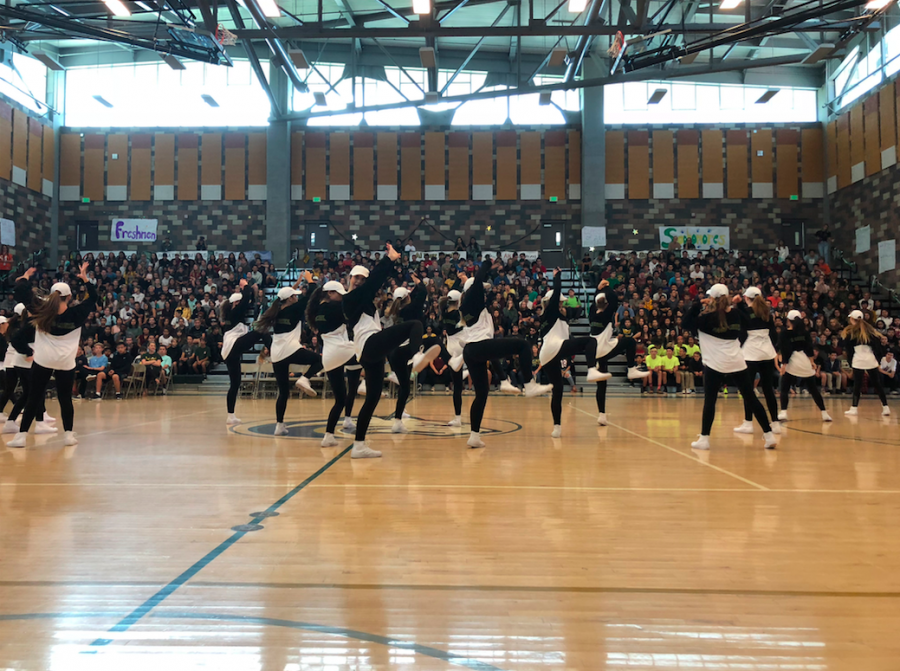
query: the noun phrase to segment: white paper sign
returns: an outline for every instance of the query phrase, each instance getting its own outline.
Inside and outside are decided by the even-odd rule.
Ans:
[[[157,239],[157,219],[113,219],[111,225],[111,235],[110,240],[114,242],[155,242]]]
[[[582,247],[606,247],[606,227],[602,226],[586,226],[582,228]]]
[[[695,249],[730,249],[730,229],[726,226],[703,227],[687,226],[659,226],[660,246],[665,251],[673,240],[678,239],[682,249],[686,247],[685,241],[688,237]]]
[[[896,266],[896,239],[891,240],[878,242],[879,273],[895,270]]]
[[[13,221],[8,219],[0,218],[0,244],[11,246],[15,246],[15,225]]]
[[[856,237],[856,242],[855,253],[863,253],[869,251],[871,247],[871,231],[870,226],[866,226],[856,229],[855,233]]]

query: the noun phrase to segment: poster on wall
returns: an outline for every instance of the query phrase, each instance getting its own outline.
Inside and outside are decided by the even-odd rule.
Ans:
[[[11,246],[15,246],[16,243],[15,238],[15,225],[13,221],[5,218],[0,218],[0,244]]]
[[[110,240],[114,242],[155,242],[157,239],[157,231],[158,219],[113,219],[111,225],[111,235]]]
[[[878,243],[879,273],[882,273],[896,269],[896,239],[883,241]]]
[[[865,226],[855,230],[856,243],[855,252],[858,253],[863,253],[869,251],[871,247],[871,231],[870,226]]]
[[[606,240],[606,226],[586,226],[582,228],[582,247],[598,247],[605,248],[607,243]]]
[[[672,242],[677,240],[682,250],[686,245],[688,239],[694,248],[703,250],[710,249],[730,249],[730,230],[728,226],[710,227],[678,226],[659,226],[660,249],[667,250]]]

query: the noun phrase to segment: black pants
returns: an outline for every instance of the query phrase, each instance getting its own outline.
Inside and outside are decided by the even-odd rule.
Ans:
[[[760,380],[759,388],[761,388],[765,399],[767,408],[772,421],[777,420],[778,408],[775,392],[775,371],[774,360],[770,359],[762,361],[747,361],[748,373],[752,384],[757,374],[759,374]],[[743,399],[744,406],[745,421],[752,421],[752,410],[749,403],[749,399],[746,395]],[[786,409],[787,405],[782,392],[782,408]],[[782,380],[782,390],[784,388]]]
[[[349,418],[352,414],[352,409],[361,375],[361,369],[357,366],[346,369],[346,384],[344,379],[345,367],[341,366],[327,372],[326,376],[334,394],[334,403],[329,413],[326,432],[333,434],[342,411]]]
[[[883,405],[887,405],[887,401],[883,385],[882,375],[877,368],[866,370],[862,370],[853,368],[853,386],[852,407],[857,407],[859,404],[865,373],[869,374],[870,381],[873,385],[880,400]]]
[[[251,350],[260,342],[264,342],[271,347],[271,336],[255,330],[251,330],[236,340],[225,362],[230,384],[227,394],[227,412],[232,415],[235,411],[235,407],[241,381],[241,366],[243,354]]]
[[[369,424],[378,404],[383,389],[385,360],[388,355],[408,339],[410,351],[418,352],[424,330],[421,321],[415,320],[393,326],[371,335],[365,343],[360,362],[365,372],[367,391],[364,403],[358,416],[355,440],[360,443],[365,440]]]
[[[31,371],[31,388],[23,415],[20,431],[26,433],[35,419],[42,421],[44,409],[44,396],[51,377],[56,377],[57,397],[60,408],[64,431],[72,431],[74,423],[74,409],[72,399],[72,392],[75,373],[74,369],[63,371],[46,368],[34,362]]]
[[[310,350],[300,348],[289,357],[273,364],[273,370],[278,390],[278,396],[276,402],[276,417],[278,423],[283,423],[290,392],[289,366],[293,364],[310,366],[304,374],[308,377],[313,376],[322,369],[322,359],[320,355]]]
[[[544,368],[547,372],[553,388],[551,395],[551,411],[554,425],[561,425],[562,402],[564,382],[560,363],[561,359],[572,359],[575,355],[583,353],[587,360],[588,369],[596,366],[596,350],[597,342],[594,337],[588,336],[568,339],[564,341],[558,353]]]
[[[83,369],[76,369],[75,374],[75,379],[78,386],[78,395],[84,398],[87,392],[88,376],[89,375],[88,371],[82,368]]]
[[[701,435],[709,436],[715,416],[715,409],[718,393],[725,381],[730,377],[736,384],[745,401],[749,399],[752,413],[765,433],[771,432],[771,426],[762,405],[753,393],[752,388],[752,382],[748,370],[728,374],[720,372],[704,366],[704,402]]]
[[[823,399],[817,384],[816,376],[812,376],[803,378],[797,377],[786,372],[781,379],[780,397],[782,410],[787,410],[788,406],[791,386],[795,384],[799,387],[802,384],[807,388],[819,410],[824,411],[825,407]],[[747,400],[745,396],[745,405]]]
[[[443,373],[439,374],[434,371],[430,367],[425,369],[422,374],[422,383],[432,386],[436,384],[442,384],[449,387],[452,380],[452,370],[448,365]]]
[[[395,419],[401,419],[411,392],[411,373],[412,369],[409,361],[414,351],[407,345],[396,348],[388,354],[388,360],[392,370],[398,378],[398,390],[395,411]]]
[[[13,422],[25,410],[30,396],[33,376],[32,372],[34,368],[22,368],[16,367],[11,369],[6,369],[6,389],[5,393],[7,399],[12,399],[17,385],[20,383],[22,387],[22,393],[18,400],[14,401],[13,407],[8,417]],[[42,390],[41,398],[40,417],[39,421],[43,421],[43,415],[45,411],[44,397]]]
[[[451,368],[449,368],[452,382],[452,394],[454,409],[454,416],[461,416],[462,412],[462,396],[464,384],[462,368],[459,372],[455,371]]]
[[[532,378],[531,367],[531,349],[527,339],[517,337],[492,339],[466,344],[463,355],[470,374],[475,392],[475,397],[471,406],[470,415],[471,430],[479,433],[489,391],[487,362],[498,357],[517,356],[519,360],[519,369],[522,373],[525,383],[530,382]]]
[[[636,344],[633,338],[621,338],[613,349],[605,355],[597,359],[597,367],[600,372],[607,373],[609,361],[613,358],[624,352],[626,356],[627,367],[631,368],[635,366],[635,362]],[[599,413],[606,413],[606,402],[607,380],[597,382],[596,397],[597,408]]]

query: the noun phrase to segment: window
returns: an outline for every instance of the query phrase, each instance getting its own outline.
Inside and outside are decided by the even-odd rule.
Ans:
[[[47,107],[41,103],[46,102],[47,82],[47,68],[37,60],[18,54],[12,54],[12,67],[4,64],[0,65],[0,93],[34,111],[42,113],[47,111]]]

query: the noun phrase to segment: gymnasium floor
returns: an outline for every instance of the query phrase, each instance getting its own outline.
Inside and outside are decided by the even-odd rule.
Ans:
[[[823,426],[810,399],[795,399],[789,426],[776,451],[762,450],[762,437],[733,435],[742,411],[738,399],[720,400],[711,453],[695,455],[688,446],[699,430],[700,398],[611,398],[609,428],[596,427],[593,397],[565,397],[563,439],[550,439],[549,399],[491,397],[485,423],[487,449],[468,450],[464,438],[441,425],[451,416],[449,397],[419,397],[411,405],[410,435],[391,436],[386,421],[376,421],[372,444],[385,452],[382,460],[351,461],[345,448],[318,448],[327,405],[320,399],[290,401],[291,437],[272,438],[274,401],[239,401],[238,414],[246,423],[230,434],[224,426],[224,399],[216,396],[173,396],[144,401],[81,403],[76,409],[77,449],[54,437],[28,449],[0,451],[0,669],[167,671],[204,668],[225,671],[328,669],[723,669],[896,671],[900,666],[900,406],[883,422],[877,400],[864,399],[857,422],[844,418],[847,398],[825,400],[836,422]],[[392,404],[384,399],[378,409],[386,417]]]

